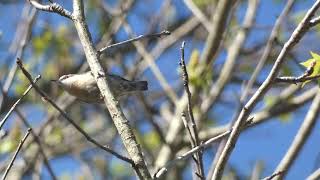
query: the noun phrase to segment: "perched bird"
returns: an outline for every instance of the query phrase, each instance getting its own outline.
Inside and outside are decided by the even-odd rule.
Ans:
[[[103,98],[101,95],[98,87],[92,73],[90,71],[85,73],[79,74],[70,74],[61,76],[58,80],[50,80],[56,83],[66,91],[70,94],[83,101],[89,103],[103,103]],[[116,98],[130,93],[131,92],[148,90],[148,85],[147,81],[130,81],[121,77],[116,75],[106,74],[106,77],[110,83],[111,89]]]

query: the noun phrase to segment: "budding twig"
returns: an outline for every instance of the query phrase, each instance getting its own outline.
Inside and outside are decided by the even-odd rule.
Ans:
[[[36,9],[49,12],[53,12],[65,17],[66,17],[72,20],[73,19],[72,14],[72,13],[62,7],[60,4],[56,3],[52,3],[52,0],[51,2],[50,0],[51,4],[47,5],[44,5],[34,0],[29,0],[30,4],[34,6]]]
[[[309,80],[311,80],[316,79],[320,77],[320,75],[316,75],[312,76],[310,75],[314,72],[314,68],[316,64],[316,63],[317,62],[313,61],[306,71],[301,75],[297,77],[287,76],[281,77],[277,77],[275,80],[275,82],[293,83],[296,84],[296,83],[305,82]]]

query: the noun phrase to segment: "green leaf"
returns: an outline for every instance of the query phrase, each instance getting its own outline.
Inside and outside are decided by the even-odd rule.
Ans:
[[[158,135],[155,131],[151,131],[149,132],[143,135],[145,136],[143,136],[146,146],[149,147],[151,149],[153,149],[159,147],[160,143],[160,137]]]
[[[1,143],[0,146],[0,154],[3,154],[8,153],[13,151],[15,147],[15,143],[11,140],[9,139],[7,139]]]
[[[279,116],[279,120],[284,123],[286,123],[290,122],[290,121],[292,118],[291,113],[285,113],[280,115]]]
[[[310,53],[312,57],[312,59],[308,59],[307,61],[300,63],[302,66],[306,67],[306,69],[310,67],[312,63],[316,63],[314,67],[314,69],[311,75],[309,76],[315,76],[320,74],[320,55],[316,54],[318,53],[311,52]],[[307,83],[311,81],[310,80],[305,82],[301,85],[303,86]],[[320,80],[318,80],[318,84],[320,84]]]

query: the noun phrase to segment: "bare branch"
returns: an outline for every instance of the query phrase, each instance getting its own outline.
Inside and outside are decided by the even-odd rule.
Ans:
[[[20,98],[12,105],[10,109],[2,120],[1,119],[0,126],[0,130],[1,130],[4,124],[10,115],[15,109],[17,106],[21,101],[28,93],[32,88],[33,86],[32,84],[35,84],[41,77],[39,74],[32,82],[32,78],[31,80],[31,85],[29,85],[29,86],[24,92]]]
[[[112,92],[110,88],[110,82],[106,77],[105,72],[100,63],[99,55],[94,47],[88,27],[85,21],[83,2],[82,0],[73,0],[73,8],[74,24],[78,33],[79,38],[83,47],[85,55],[91,71],[93,75],[99,89],[104,99],[105,104],[111,115],[113,121],[128,153],[134,163],[135,172],[140,178],[147,179],[152,179],[144,160],[140,146],[137,141],[132,129],[120,106],[119,101],[115,97]]]
[[[28,14],[30,8],[27,8],[31,6],[27,5],[29,6],[25,6],[22,12],[22,20],[20,21],[16,31],[14,40],[11,45],[9,51],[15,52],[17,57],[21,58],[23,54],[25,48],[28,41],[29,35],[32,29],[37,12],[36,8],[32,8],[31,12]],[[6,78],[5,82],[3,83],[3,87],[1,87],[2,96],[0,98],[0,110],[1,110],[9,89],[11,86],[15,76],[16,75],[17,67],[16,63],[14,63],[10,69],[8,76]]]
[[[311,20],[310,19],[310,24],[311,26],[315,26],[320,23],[320,16],[319,16],[315,18]]]
[[[279,171],[275,173],[270,176],[264,178],[261,180],[271,180],[277,177],[278,176],[279,176],[284,173],[281,171]]]
[[[45,153],[39,137],[34,131],[29,123],[25,118],[18,108],[15,110],[17,114],[21,120],[27,128],[31,129],[30,131],[35,141],[38,145],[39,147],[39,151],[41,154],[43,158],[45,164],[50,175],[53,180],[57,180],[57,178],[54,173],[52,168],[51,167],[48,159]]]
[[[207,31],[211,31],[210,30],[212,26],[211,23],[202,11],[197,6],[192,0],[184,0],[184,2],[186,5],[194,15],[196,17],[197,17],[202,24],[207,30]]]
[[[277,37],[282,24],[286,17],[289,13],[295,1],[296,0],[288,0],[283,10],[280,15],[277,19],[274,25],[268,40],[266,46],[260,59],[258,64],[254,70],[244,90],[241,97],[241,101],[243,101],[245,102],[253,85],[262,69],[266,62],[272,49],[273,44],[276,38]]]
[[[237,0],[221,0],[217,2],[218,4],[215,12],[212,18],[212,22],[211,23],[212,25],[209,31],[209,34],[205,44],[205,47],[202,54],[201,59],[202,62],[207,62],[204,64],[208,64],[208,63],[213,61],[213,58],[216,54],[217,53],[223,36],[222,35],[224,32],[226,23],[231,10],[232,6]]]
[[[2,180],[5,180],[11,168],[12,167],[15,160],[22,146],[30,133],[31,129],[30,127],[27,131],[27,132],[23,138],[24,139],[20,140],[20,142],[14,154],[14,155],[11,160],[2,178]]]
[[[140,35],[134,38],[117,43],[109,45],[100,49],[99,51],[98,49],[98,53],[100,54],[105,51],[111,48],[122,46],[126,44],[133,43],[133,42],[149,38],[161,38],[162,36],[166,36],[171,34],[171,32],[169,31],[165,30],[159,33],[143,35]]]
[[[180,50],[181,52],[181,56],[179,64],[181,68],[182,72],[182,77],[184,85],[185,91],[187,93],[188,105],[188,112],[189,118],[191,121],[191,133],[189,127],[188,129],[190,133],[191,141],[192,148],[200,145],[200,143],[198,135],[198,131],[194,117],[192,108],[191,99],[191,93],[189,87],[189,79],[187,69],[185,63],[184,52],[185,42],[182,42],[182,44]],[[198,175],[199,175],[201,179],[205,179],[204,174],[202,157],[202,153],[200,152],[198,152],[196,156],[196,162],[198,170]]]
[[[72,13],[65,9],[59,4],[57,3],[52,3],[48,5],[44,5],[40,3],[35,0],[29,0],[30,4],[32,5],[39,10],[50,12],[56,13],[60,15],[68,18],[72,20],[73,18]]]
[[[310,21],[316,11],[320,6],[320,0],[317,0],[314,4],[308,11],[305,16],[299,24],[298,26],[292,34],[290,38],[285,44],[274,64],[267,78],[252,97],[247,103],[242,110],[233,128],[232,132],[229,137],[226,145],[219,159],[215,170],[213,175],[213,179],[221,179],[223,172],[225,166],[232,151],[241,132],[241,128],[240,128],[247,118],[261,97],[269,90],[281,67],[288,52],[300,41],[303,36],[308,30],[310,27]]]
[[[318,180],[320,177],[320,168],[319,168],[311,174],[305,179],[309,180]]]
[[[280,172],[278,171],[284,172],[275,178],[278,180],[284,179],[285,176],[288,172],[293,163],[298,156],[298,155],[306,141],[309,137],[312,131],[315,126],[315,124],[319,115],[320,109],[320,90],[319,88],[316,96],[313,101],[305,118],[290,147],[279,164],[275,171],[276,172]]]
[[[154,60],[153,56],[149,53],[141,42],[137,41],[133,43],[134,44],[137,50],[141,55],[150,67],[155,76],[158,80],[161,86],[164,90],[171,101],[173,103],[177,102],[178,97],[169,84],[161,71],[154,61]],[[128,23],[124,23],[124,27],[130,36],[134,36],[132,29]]]
[[[200,145],[195,147],[182,155],[177,157],[173,160],[168,162],[165,166],[159,169],[153,176],[155,178],[159,178],[163,176],[168,170],[180,161],[184,160],[190,157],[194,154],[205,149],[206,148],[212,145],[212,143],[213,143],[225,137],[231,133],[231,130],[229,130],[219,135],[208,140]]]

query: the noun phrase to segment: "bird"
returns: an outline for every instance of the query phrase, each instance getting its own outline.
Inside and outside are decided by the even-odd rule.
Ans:
[[[93,75],[90,71],[84,73],[78,74],[71,74],[63,75],[57,80],[50,80],[60,86],[63,90],[67,92],[71,95],[82,101],[89,103],[103,103],[104,101]],[[114,96],[118,98],[122,96],[127,95],[133,92],[144,91],[148,90],[148,81],[131,81],[117,75],[111,74],[106,73],[106,77],[109,83],[110,88]]]

